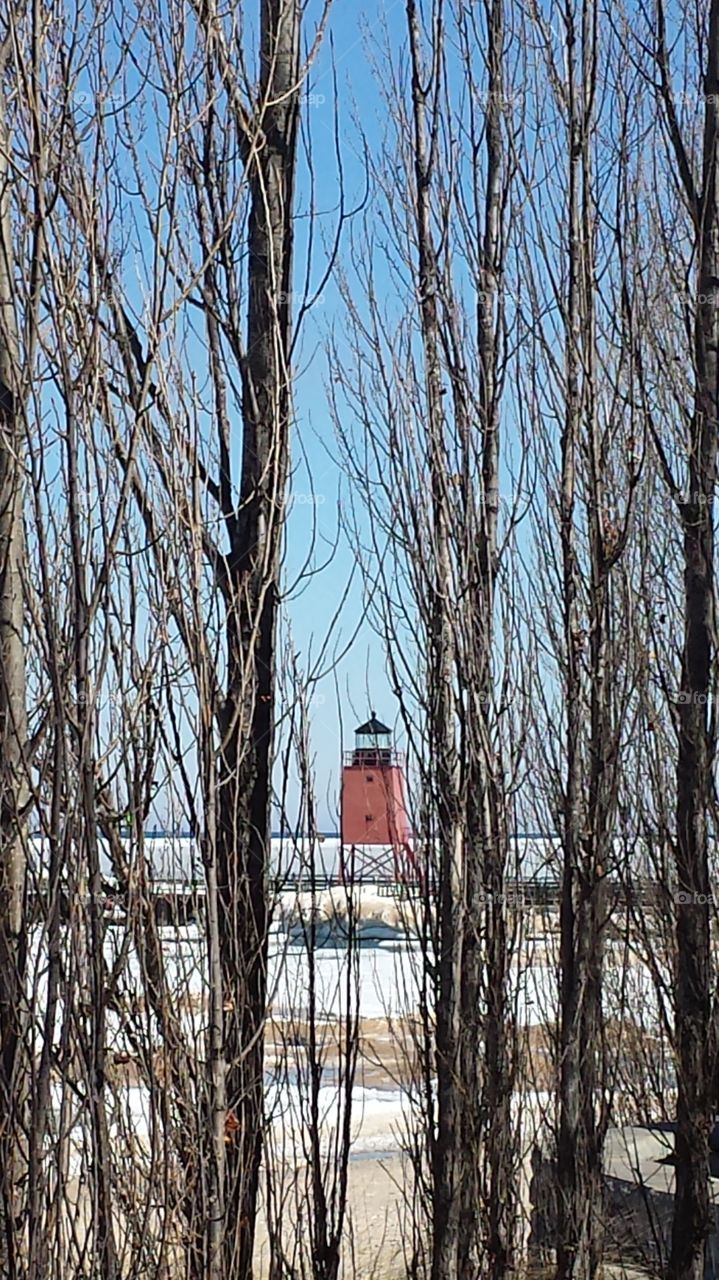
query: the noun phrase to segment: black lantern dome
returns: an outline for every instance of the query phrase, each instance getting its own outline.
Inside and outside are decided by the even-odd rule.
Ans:
[[[372,710],[369,720],[355,729],[355,763],[377,763],[390,763],[392,755],[391,738],[391,729],[382,723]]]

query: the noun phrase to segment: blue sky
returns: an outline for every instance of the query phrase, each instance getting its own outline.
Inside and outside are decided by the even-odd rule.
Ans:
[[[310,699],[318,820],[325,830],[336,828],[341,750],[352,746],[353,729],[373,709],[392,726],[398,711],[388,681],[383,643],[364,619],[364,587],[352,546],[338,518],[338,504],[348,499],[349,483],[338,462],[339,450],[328,403],[325,343],[331,332],[340,358],[347,349],[347,326],[336,280],[330,279],[305,322],[295,354],[293,464],[284,571],[285,601],[283,617],[300,670],[321,673]],[[341,163],[345,209],[361,203],[366,187],[362,134],[371,152],[380,154],[387,129],[387,86],[392,83],[384,61],[388,45],[395,64],[407,55],[405,0],[370,0],[361,6],[342,0],[334,0],[328,32],[305,88],[303,139],[311,153],[300,158],[297,195],[294,311],[300,310],[305,293],[314,294],[323,278],[338,222]],[[139,315],[147,311],[146,282],[151,279],[150,249],[153,244],[135,198],[131,155],[147,156],[147,175],[156,180],[167,128],[162,96],[150,88],[138,98],[137,128],[142,140],[136,154],[122,139],[123,117],[112,113],[113,91],[106,94],[108,116],[115,120],[118,146],[111,163],[113,182],[107,187],[113,246],[121,251],[129,289]],[[524,250],[531,253],[535,225],[554,229],[564,201],[562,148],[546,152],[554,171],[545,169],[541,139],[551,134],[554,118],[549,88],[537,98],[533,70],[542,60],[531,40],[514,30],[518,98],[525,104],[523,142],[529,149],[535,186],[542,179],[537,206],[523,210]],[[393,316],[406,316],[413,287],[403,276],[399,284],[383,262],[382,227],[376,225],[373,259],[375,295]],[[503,414],[504,497],[515,488],[509,470],[511,452],[516,469],[521,449],[520,404],[524,388],[510,379],[505,390]],[[92,67],[79,74],[78,102],[87,96],[88,153],[93,136],[95,92]],[[517,311],[523,308],[525,259],[518,257],[511,264]],[[324,0],[307,0],[305,37],[310,43]],[[468,297],[474,287],[458,250],[451,268]],[[339,247],[339,262],[351,275],[349,226]],[[259,5],[253,0],[238,11],[250,28],[255,23]],[[559,318],[549,290],[543,324],[549,329]],[[552,418],[545,403],[524,408],[530,427],[533,413]],[[125,87],[139,92],[140,71],[132,64]],[[287,671],[287,646],[278,650],[281,683]],[[195,329],[187,326],[185,354],[194,352]],[[546,284],[540,261],[534,268],[534,282]],[[307,254],[311,242],[312,254],[306,284]],[[290,793],[289,819],[297,798]],[[457,81],[457,97],[462,98],[462,81]],[[545,0],[550,17],[554,0]],[[189,377],[196,371],[191,357]]]
[[[326,673],[313,690],[310,704],[316,769],[319,823],[334,830],[337,820],[336,805],[342,747],[351,748],[354,729],[372,706],[387,723],[393,724],[396,710],[389,686],[382,644],[364,619],[363,585],[349,540],[339,527],[338,504],[347,493],[325,391],[328,372],[323,340],[333,325],[341,324],[341,305],[332,280],[305,321],[297,359],[296,408],[292,492],[288,522],[285,573],[287,584],[296,583],[307,562],[324,568],[296,584],[286,608],[300,667],[310,669],[319,655],[343,593],[349,584],[348,595],[320,669]],[[335,154],[335,130],[339,131],[346,206],[355,207],[366,189],[364,167],[354,120],[358,113],[371,146],[381,138],[381,104],[367,53],[367,33],[386,25],[396,49],[404,40],[404,0],[374,0],[360,7],[336,0],[329,32],[307,89],[304,126],[310,131],[315,175],[315,201],[318,211],[311,290],[321,278],[337,220],[338,176]],[[297,223],[296,280],[299,294],[303,293],[308,223],[302,215]],[[308,208],[308,176],[303,164],[298,191],[300,210]],[[312,31],[312,12],[305,30]],[[349,652],[333,661],[350,644]]]
[[[364,583],[338,509],[348,501],[350,484],[341,467],[327,391],[329,372],[324,346],[331,333],[340,359],[347,348],[344,314],[336,279],[330,278],[304,322],[294,357],[295,419],[292,446],[292,474],[284,567],[283,639],[277,649],[281,684],[287,670],[289,635],[299,670],[320,677],[309,695],[318,820],[325,830],[336,829],[342,750],[352,746],[354,727],[374,709],[390,726],[396,724],[397,706],[390,688],[383,642],[365,619]],[[321,287],[336,234],[342,189],[345,211],[358,207],[368,193],[362,139],[372,153],[379,155],[388,130],[386,90],[391,81],[386,62],[388,48],[395,66],[407,55],[405,0],[372,0],[361,6],[335,0],[326,36],[304,90],[303,145],[298,171],[294,293],[294,312]],[[374,285],[384,310],[404,318],[413,283],[391,273],[384,261],[381,224],[373,248]],[[128,285],[132,291],[134,278],[150,280],[152,263],[141,260],[152,243],[128,200],[128,225],[113,219],[114,238],[132,247],[136,259],[128,269]],[[153,96],[150,90],[138,121],[153,178],[165,144],[165,107],[160,93],[157,116],[152,115]],[[309,44],[324,0],[308,0],[304,35]],[[337,261],[351,275],[349,246],[353,226],[346,226]],[[127,187],[133,190],[133,171],[121,144],[119,154]],[[247,6],[245,38],[251,43],[257,5]],[[288,817],[291,823],[297,801],[296,788],[290,787]],[[367,530],[368,517],[357,500],[353,511]],[[147,308],[142,289],[136,290],[138,315]],[[463,271],[460,252],[452,267],[459,279]],[[188,353],[196,340],[194,330],[186,336]],[[364,216],[372,220],[372,189]],[[281,762],[274,779],[278,790],[281,784]],[[464,278],[468,295],[475,287],[469,278]],[[351,433],[353,425],[350,415],[343,424]],[[238,462],[241,434],[237,434]]]

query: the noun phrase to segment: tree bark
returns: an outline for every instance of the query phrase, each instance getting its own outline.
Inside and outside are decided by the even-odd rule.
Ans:
[[[715,746],[711,731],[708,704],[716,646],[714,588],[715,562],[713,520],[719,416],[717,406],[719,367],[719,177],[719,0],[711,0],[704,91],[705,104],[701,198],[698,210],[699,253],[694,344],[696,391],[688,445],[688,501],[681,506],[684,566],[684,627],[677,766],[676,833],[677,906],[676,911],[676,1046],[678,1073],[676,1152],[676,1186],[670,1267],[674,1280],[700,1280],[704,1273],[704,1246],[709,1227],[709,1201],[707,1163],[708,1130],[711,1117],[711,1008],[712,978],[709,893],[708,815],[713,801]]]
[[[439,274],[431,227],[431,195],[434,153],[428,124],[429,96],[421,52],[420,21],[415,0],[407,0],[406,10],[410,43],[416,192],[414,214],[417,240],[420,319],[428,420],[427,430],[431,494],[432,575],[428,587],[428,657],[429,663],[428,724],[436,781],[438,864],[433,887],[437,904],[436,948],[437,956],[435,1057],[437,1084],[436,1130],[431,1143],[431,1280],[456,1280],[459,1257],[463,1122],[460,1077],[461,1024],[461,969],[464,928],[464,837],[458,805],[459,774],[455,732],[454,687],[456,660],[450,615],[453,590],[449,532],[448,496],[438,304]],[[434,35],[439,47],[441,40],[441,17],[437,17]],[[436,64],[429,82],[436,93]]]
[[[487,89],[484,109],[485,185],[477,220],[483,219],[480,253],[477,328],[479,376],[479,407],[478,440],[468,420],[460,424],[465,443],[465,504],[467,589],[463,594],[468,606],[467,639],[463,682],[467,695],[467,734],[462,754],[466,763],[467,847],[466,887],[467,919],[461,964],[462,1002],[462,1062],[464,1171],[459,1253],[460,1273],[468,1280],[478,1272],[497,1280],[512,1266],[512,1239],[515,1223],[512,1189],[513,1148],[511,1105],[513,1074],[511,1038],[508,1033],[508,986],[509,966],[505,877],[508,842],[500,736],[495,718],[493,668],[499,512],[500,407],[498,338],[505,312],[502,292],[504,241],[502,225],[506,175],[502,120],[505,103],[503,63],[505,56],[504,0],[494,0],[486,6],[487,36]],[[476,455],[481,459],[482,482],[479,500],[472,480]],[[484,1217],[480,1248],[477,1227],[479,1206]]]
[[[10,1278],[19,1272],[16,1228],[21,1200],[21,1178],[24,1161],[20,1145],[20,1119],[18,1101],[22,1094],[20,1059],[22,1045],[26,942],[24,912],[26,873],[26,855],[23,834],[23,809],[26,792],[25,757],[27,730],[23,624],[24,616],[22,575],[25,552],[23,517],[25,436],[21,408],[22,396],[19,341],[15,305],[15,269],[12,237],[10,144],[4,88],[0,87],[0,1105],[4,1114],[0,1136],[0,1270]]]
[[[596,73],[596,10],[591,4],[583,8],[579,29],[568,6],[566,20],[569,148],[568,201],[568,290],[566,320],[566,396],[562,448],[560,519],[563,585],[566,723],[562,893],[560,912],[560,989],[557,1270],[560,1280],[593,1280],[603,1256],[602,1155],[605,1123],[602,1098],[602,989],[605,912],[603,879],[611,846],[612,796],[607,794],[604,777],[613,733],[607,683],[607,598],[610,563],[604,553],[604,504],[601,460],[596,417],[595,290],[591,156],[594,84]],[[586,519],[589,532],[589,580],[583,592],[578,542],[578,470],[584,454],[589,460]],[[582,615],[584,595],[587,600],[586,634]]]
[[[243,446],[239,512],[233,544],[227,560],[227,620],[228,686],[222,715],[217,788],[218,893],[221,909],[221,958],[225,991],[226,1104],[240,1123],[227,1148],[225,1198],[225,1275],[244,1277],[251,1274],[263,1124],[263,1030],[265,1013],[268,917],[266,876],[271,832],[275,641],[280,543],[289,455],[291,310],[293,200],[299,108],[299,39],[301,10],[296,0],[264,0],[261,11],[260,140],[250,159],[251,204],[249,234],[247,349],[242,372]]]

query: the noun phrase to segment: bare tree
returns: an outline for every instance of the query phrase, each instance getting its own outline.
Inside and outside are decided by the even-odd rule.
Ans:
[[[27,287],[22,298],[17,293],[15,249],[19,203],[15,156],[23,148],[15,146],[13,121],[21,114],[10,106],[10,87],[17,69],[13,19],[4,22],[0,45],[0,1095],[6,1120],[0,1138],[0,1261],[8,1276],[19,1274],[21,1264],[18,1252],[27,1150],[22,1116],[28,1084],[23,1054],[26,1013],[24,997],[27,952],[26,917],[26,813],[28,794],[28,766],[23,577],[25,570],[24,502],[25,491],[26,423],[25,416],[36,344],[43,237],[42,171],[44,151],[40,117],[36,108],[22,124],[33,157],[27,184],[36,222],[27,245]],[[38,74],[41,49],[37,28],[30,49],[29,75]]]
[[[719,269],[718,147],[719,143],[719,5],[703,6],[696,29],[689,34],[682,15],[669,13],[661,0],[651,10],[649,36],[652,59],[645,72],[658,101],[670,184],[657,192],[653,205],[669,289],[674,285],[675,295],[658,313],[667,317],[681,370],[664,369],[659,396],[669,403],[673,436],[655,415],[656,381],[652,376],[658,354],[658,334],[647,328],[653,353],[646,357],[645,406],[658,466],[674,502],[682,541],[683,605],[679,691],[669,690],[675,701],[677,734],[674,851],[676,930],[675,1048],[677,1063],[676,1197],[670,1270],[677,1277],[698,1277],[704,1270],[704,1244],[709,1227],[709,1199],[706,1162],[707,1132],[717,1099],[713,1094],[717,1044],[712,1001],[714,979],[711,955],[710,855],[715,799],[715,719],[709,704],[715,688],[716,635],[715,604],[714,499],[717,453],[717,345],[719,338],[716,285]],[[677,88],[673,58],[675,17],[690,37],[681,88]],[[693,277],[688,299],[685,282]],[[674,222],[673,238],[666,233]]]
[[[386,261],[374,261],[372,237],[354,253],[345,291],[354,362],[350,371],[337,350],[331,363],[336,420],[354,490],[372,514],[369,548],[357,531],[373,618],[386,643],[389,667],[418,776],[414,799],[417,855],[423,894],[423,971],[419,976],[417,1134],[408,1138],[424,1224],[417,1227],[412,1269],[426,1268],[436,1280],[458,1274],[503,1275],[515,1262],[516,1145],[512,1104],[516,1065],[509,984],[512,946],[504,888],[509,856],[507,777],[517,763],[509,726],[511,606],[506,596],[501,614],[496,599],[500,566],[517,514],[510,501],[500,516],[500,407],[507,362],[509,315],[506,285],[512,88],[504,4],[488,4],[480,11],[442,3],[423,8],[408,0],[409,82],[384,48],[380,56],[393,72],[387,103],[407,197],[397,198],[397,166],[371,161],[377,222],[390,234]],[[379,295],[378,280],[386,269],[405,299],[410,278],[412,302],[395,317]],[[347,424],[354,417],[362,428],[358,438]]]
[[[172,610],[195,675],[201,731],[199,761],[203,789],[202,836],[208,891],[208,936],[212,1006],[208,1120],[213,1143],[216,1189],[209,1202],[208,1274],[248,1275],[251,1268],[262,1140],[263,1056],[268,927],[267,884],[272,786],[275,633],[291,407],[292,299],[295,173],[301,89],[308,65],[300,61],[301,9],[291,0],[268,0],[260,5],[258,85],[246,95],[237,71],[244,68],[241,29],[204,8],[197,15],[200,81],[207,95],[186,148],[187,195],[197,249],[188,256],[178,227],[170,227],[172,261],[191,278],[184,292],[204,320],[208,370],[212,385],[215,457],[210,465],[200,458],[200,440],[176,434],[169,382],[163,382],[148,403],[159,335],[150,329],[144,342],[100,246],[99,258],[125,401],[144,422],[149,464],[193,539],[194,611],[188,616],[178,598]],[[224,612],[219,659],[205,639],[202,600],[210,572],[214,603]],[[133,475],[132,484],[149,540],[157,540],[159,513],[145,483]],[[157,46],[169,110],[179,105],[173,79],[185,69]],[[242,288],[236,264],[245,256],[236,224],[238,202],[247,199],[247,280]],[[230,404],[237,397],[242,419],[242,457],[239,476],[235,477]],[[241,164],[236,190],[226,180],[227,129],[235,139]],[[160,430],[169,431],[182,460],[181,469],[166,461]],[[204,512],[209,501],[226,535],[226,547],[219,547]],[[133,460],[116,435],[113,442],[129,479]],[[311,53],[315,53],[329,9],[326,5]],[[157,546],[158,562],[166,575],[165,550]],[[187,487],[182,493],[178,476],[186,467]],[[244,292],[246,309],[244,333],[240,302]],[[228,1141],[224,1116],[234,1117]],[[185,400],[185,415],[192,416],[191,400]]]
[[[538,10],[529,37],[541,52],[544,70],[532,93],[532,120],[545,130],[541,163],[523,162],[528,204],[523,244],[527,264],[522,386],[539,456],[540,496],[535,506],[537,579],[528,581],[529,613],[545,619],[546,634],[536,647],[549,658],[535,688],[534,705],[549,780],[538,823],[558,831],[561,847],[561,892],[558,978],[556,1187],[556,1249],[559,1275],[593,1277],[601,1264],[604,1226],[603,1147],[610,1116],[612,1074],[604,1008],[604,951],[613,905],[609,884],[623,866],[618,835],[633,687],[631,651],[622,617],[632,593],[622,562],[632,530],[635,495],[641,472],[641,441],[634,437],[624,407],[632,392],[632,348],[617,318],[630,277],[622,274],[618,242],[625,228],[624,200],[631,185],[631,151],[626,145],[626,115],[618,107],[614,133],[605,129],[601,113],[608,96],[619,105],[626,93],[627,71],[596,5],[567,3],[552,29]],[[562,143],[551,143],[556,128]]]
[[[36,307],[43,308],[44,383],[34,402],[43,431],[54,414],[61,424],[50,452],[33,456],[34,541],[41,590],[26,584],[37,635],[38,685],[51,716],[33,783],[38,824],[49,839],[50,881],[47,928],[50,951],[32,1145],[31,1258],[38,1275],[47,1256],[39,1237],[46,1211],[66,1230],[69,1200],[60,1208],[42,1153],[57,1121],[52,1083],[58,1018],[63,1024],[61,1131],[63,1160],[83,1135],[82,1168],[90,1186],[91,1225],[74,1226],[76,1256],[109,1277],[124,1271],[128,1241],[121,1209],[111,1207],[122,1183],[109,1135],[122,1110],[113,1083],[112,1029],[119,1020],[149,1097],[149,1111],[165,1125],[165,1189],[144,1241],[134,1237],[133,1267],[145,1256],[166,1257],[171,1229],[191,1275],[247,1275],[251,1272],[263,1128],[263,1050],[266,1007],[269,849],[272,790],[275,642],[291,414],[295,176],[303,84],[321,41],[330,6],[324,5],[308,56],[301,58],[302,7],[291,0],[261,2],[256,30],[206,7],[177,5],[164,14],[149,3],[123,15],[117,48],[107,45],[100,14],[79,39],[59,21],[44,28],[42,51],[33,17],[4,44],[3,86],[16,73],[18,119],[50,120],[47,143],[29,151],[37,171],[38,207],[25,197],[15,224],[26,227],[20,276],[27,281],[26,348]],[[1,982],[9,984],[2,1017],[9,1117],[2,1141],[4,1191],[26,1197],[18,1172],[17,1058],[27,932],[22,828],[25,738],[23,663],[23,383],[10,223],[15,168],[3,142],[3,608],[3,847],[10,876]],[[172,766],[180,770],[178,792],[191,812],[204,857],[209,1024],[203,1052],[187,1030],[168,972],[150,895],[143,826]],[[129,927],[122,952],[110,965],[105,900],[110,867],[126,895]],[[152,66],[156,91],[152,120],[162,165],[149,172],[136,133],[150,102],[141,68]],[[148,270],[138,291],[123,258],[123,227],[147,223],[134,248]],[[209,402],[183,350],[199,316]],[[66,526],[49,510],[47,456],[58,464]],[[23,1223],[13,1202],[2,1229],[10,1253],[22,1235]],[[123,986],[131,961],[139,965],[146,1012]],[[140,1185],[157,1189],[156,1174],[140,1160],[131,1165]],[[35,281],[44,236],[53,268]],[[128,198],[122,165],[136,172],[135,196]],[[127,698],[127,708],[108,712],[108,694]],[[163,1054],[164,1096],[156,1067],[157,1035]],[[257,82],[246,70],[256,36]],[[55,595],[52,559],[68,594]],[[63,966],[61,939],[70,938],[72,960]],[[32,54],[27,78],[20,75],[26,45]],[[82,1222],[88,1202],[81,1196],[73,1211]],[[140,89],[124,63],[129,48]],[[121,822],[130,812],[130,849]]]

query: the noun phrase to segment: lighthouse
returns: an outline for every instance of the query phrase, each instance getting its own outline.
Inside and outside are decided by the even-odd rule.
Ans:
[[[403,756],[393,748],[390,729],[379,720],[373,710],[369,720],[355,729],[355,750],[345,753],[342,773],[341,806],[342,871],[344,879],[370,881],[405,880],[411,876],[413,863],[410,826],[406,806]]]

